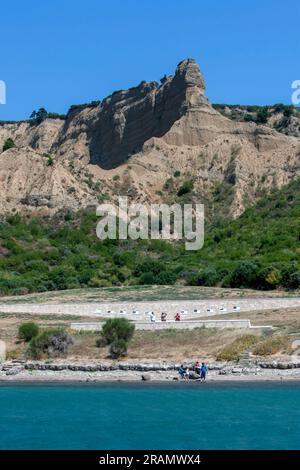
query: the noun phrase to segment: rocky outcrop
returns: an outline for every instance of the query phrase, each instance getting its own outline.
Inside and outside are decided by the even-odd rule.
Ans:
[[[89,156],[90,162],[106,169],[114,168],[127,160],[129,156],[142,150],[144,143],[152,137],[162,137],[168,132],[174,123],[178,120],[190,109],[196,109],[202,106],[207,106],[208,102],[204,94],[205,87],[203,77],[196,62],[190,58],[179,64],[174,75],[163,79],[160,84],[156,82],[141,82],[139,86],[126,90],[119,91],[106,98],[96,109],[85,109],[80,112],[71,112],[68,116],[66,123],[61,131],[60,136],[53,148],[58,149],[65,144],[66,140],[78,141],[84,132],[86,137],[84,139],[89,149]]]

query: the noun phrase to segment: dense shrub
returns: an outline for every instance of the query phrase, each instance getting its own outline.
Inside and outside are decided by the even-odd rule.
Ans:
[[[15,145],[14,141],[10,138],[8,138],[5,142],[3,146],[3,152],[5,152],[5,151],[15,147]]]
[[[145,273],[151,273],[155,275],[159,274],[160,272],[164,270],[164,268],[161,262],[154,260],[149,259],[139,264],[138,264],[135,270],[134,275],[139,276]]]
[[[267,107],[263,107],[257,112],[256,121],[259,124],[263,124],[267,123],[269,115],[268,109]]]
[[[213,268],[209,268],[207,269],[202,271],[197,277],[197,285],[208,286],[215,286],[219,284],[228,273],[228,271],[226,270],[217,270]]]
[[[193,186],[193,181],[189,180],[190,181],[185,181],[179,188],[177,192],[177,196],[181,196],[188,193],[192,191],[194,184]]]
[[[286,278],[286,282],[285,286],[289,289],[299,289],[300,287],[300,270],[296,270],[298,271],[291,272]]]
[[[113,341],[110,345],[109,352],[110,350],[110,356],[115,359],[121,357],[121,356],[125,356],[127,352],[128,344],[124,339],[120,339]]]
[[[139,277],[138,282],[139,285],[152,285],[156,284],[156,279],[155,275],[151,272],[148,272],[144,273]]]
[[[175,284],[177,277],[175,273],[168,271],[162,271],[162,272],[158,274],[156,278],[155,277],[156,284],[161,285],[171,285]]]
[[[287,186],[279,190],[273,190],[268,196],[264,195],[253,208],[249,208],[235,221],[219,216],[206,224],[204,248],[199,251],[186,251],[183,242],[172,243],[162,240],[98,240],[95,231],[97,219],[94,213],[86,210],[66,217],[65,212],[52,219],[38,218],[26,218],[16,214],[0,218],[0,295],[19,295],[29,293],[85,287],[106,287],[138,284],[142,285],[173,284],[178,277],[183,284],[194,285],[272,289],[276,288],[295,289],[300,288],[300,238],[299,234],[300,206],[300,181],[296,179]],[[229,184],[217,186],[214,201],[222,207],[231,195]]]
[[[115,341],[121,339],[125,340],[126,342],[130,341],[134,333],[135,327],[134,323],[133,323],[128,320],[124,318],[112,318],[114,319],[109,319],[103,324],[102,329],[102,335],[106,340],[108,345]]]
[[[263,268],[258,272],[258,277],[256,281],[256,284],[259,289],[263,289],[267,290],[271,289],[275,289],[280,285],[281,279],[281,275],[280,271],[276,268],[271,266]]]
[[[39,328],[37,324],[32,322],[28,322],[20,325],[18,330],[18,334],[19,338],[27,342],[31,341],[31,340],[39,334]]]

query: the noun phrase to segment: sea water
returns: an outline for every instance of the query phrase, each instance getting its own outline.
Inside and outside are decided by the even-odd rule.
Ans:
[[[0,386],[0,449],[169,449],[300,449],[300,383],[256,383],[231,384],[227,383],[188,384],[182,383],[162,385],[148,383],[142,384],[93,384],[67,385],[13,384]]]

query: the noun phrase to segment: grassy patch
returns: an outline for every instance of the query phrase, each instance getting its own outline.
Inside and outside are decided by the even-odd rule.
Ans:
[[[273,355],[280,352],[284,350],[285,351],[289,350],[290,340],[287,336],[278,336],[274,337],[270,337],[256,345],[252,352],[254,355],[261,356],[266,356]]]
[[[229,343],[225,348],[221,350],[217,356],[217,361],[238,361],[240,357],[240,354],[252,346],[258,341],[258,337],[254,335],[244,335],[234,340],[230,345]]]

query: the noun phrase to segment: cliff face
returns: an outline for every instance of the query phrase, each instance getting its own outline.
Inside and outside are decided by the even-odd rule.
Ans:
[[[6,138],[12,138],[17,146],[0,154],[0,212],[26,210],[49,214],[65,208],[76,209],[96,204],[104,198],[114,199],[118,194],[127,195],[140,202],[181,201],[176,192],[184,181],[192,180],[195,187],[189,198],[212,205],[224,204],[229,215],[237,216],[258,198],[264,189],[286,184],[292,178],[300,174],[300,138],[284,135],[268,127],[246,122],[236,122],[222,115],[210,105],[206,97],[203,77],[195,60],[187,59],[178,65],[174,75],[163,79],[160,84],[142,82],[139,86],[128,90],[115,92],[100,103],[73,108],[69,111],[66,120],[47,119],[39,125],[21,123],[0,125],[0,152]]]
[[[174,123],[184,115],[188,109],[198,106],[204,106],[208,103],[204,93],[204,80],[196,63],[189,58],[178,65],[175,75],[164,79],[160,85],[156,82],[147,83],[143,82],[137,87],[128,90],[116,92],[107,98],[87,116],[85,110],[79,113],[71,113],[54,148],[58,149],[65,144],[66,140],[70,139],[77,141],[82,133],[86,132],[86,141],[88,148],[90,163],[98,165],[105,169],[113,169],[125,161],[134,153],[141,151],[144,143],[152,137],[161,137],[167,133]],[[85,130],[85,123],[89,124]]]

